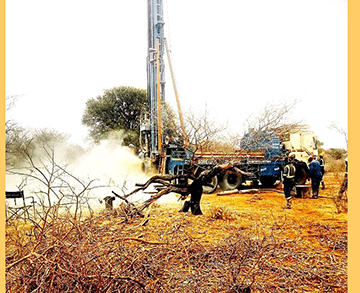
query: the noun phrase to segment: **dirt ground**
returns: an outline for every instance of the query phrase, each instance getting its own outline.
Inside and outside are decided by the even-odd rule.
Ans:
[[[294,278],[295,285],[289,279],[287,285],[279,285],[278,289],[260,285],[251,287],[254,292],[347,292],[347,212],[339,213],[333,198],[337,195],[342,179],[342,174],[327,173],[324,179],[327,188],[320,190],[319,199],[303,198],[293,198],[292,210],[284,209],[285,201],[280,185],[276,190],[246,190],[223,196],[220,190],[211,194],[204,194],[201,203],[203,216],[194,216],[189,213],[179,213],[182,203],[157,205],[152,209],[147,225],[137,229],[138,235],[152,241],[162,241],[165,235],[177,229],[184,232],[201,246],[208,247],[220,246],[234,235],[252,240],[260,241],[281,246],[289,244],[288,254],[294,254],[289,258],[277,259],[273,265],[288,266],[296,276],[296,270],[300,271],[298,279]],[[323,276],[317,275],[311,277],[301,285],[295,283],[301,279],[305,278],[304,272],[311,269],[322,271]],[[305,256],[316,255],[316,264],[303,262],[300,259]],[[327,279],[326,285],[321,283],[321,278]],[[313,278],[320,278],[312,283]],[[277,278],[270,279],[275,283]],[[260,277],[266,283],[266,278]],[[241,288],[247,288],[243,283]],[[236,290],[232,292],[246,292]]]
[[[325,178],[326,189],[320,189],[319,199],[303,198],[293,198],[292,209],[284,209],[285,201],[280,185],[276,190],[245,190],[223,195],[220,189],[212,194],[204,194],[201,203],[203,216],[194,216],[189,213],[178,213],[183,203],[156,205],[151,214],[149,224],[145,227],[150,230],[172,224],[174,220],[183,222],[186,228],[193,231],[194,235],[201,234],[201,241],[205,243],[212,243],[231,234],[233,229],[253,229],[257,226],[264,233],[272,232],[274,226],[282,226],[281,233],[289,239],[295,239],[299,237],[310,242],[315,249],[324,249],[312,235],[316,230],[316,226],[323,225],[336,229],[339,234],[347,233],[347,212],[338,213],[333,199],[339,190],[341,176],[335,176],[328,173]]]
[[[241,231],[242,234],[247,232],[254,239],[261,239],[273,237],[273,241],[282,242],[280,241],[299,243],[301,247],[293,249],[308,249],[309,253],[316,252],[326,259],[329,265],[338,257],[343,264],[345,270],[347,250],[347,212],[338,213],[333,197],[337,196],[343,175],[330,173],[324,177],[326,188],[319,191],[320,198],[316,199],[306,198],[293,198],[292,210],[284,209],[285,201],[284,196],[281,190],[281,186],[278,186],[277,191],[250,190],[226,195],[222,195],[220,190],[211,194],[204,194],[201,203],[204,216],[195,216],[178,212],[180,205],[169,204],[157,206],[144,232],[148,235],[153,231],[166,230],[169,225],[181,225],[183,230],[188,231],[189,235],[204,245],[215,245],[224,239]],[[338,282],[343,284],[336,290],[337,283],[333,289],[318,289],[310,287],[309,291],[337,291],[342,292],[346,291],[344,280]],[[302,290],[306,290],[305,286]]]
[[[218,191],[212,194],[204,194],[201,203],[203,214],[199,216],[179,212],[183,202],[160,204],[156,203],[148,210],[145,218],[124,219],[119,208],[78,224],[72,222],[71,229],[63,223],[45,227],[40,232],[45,236],[18,240],[8,227],[7,238],[7,288],[12,292],[73,292],[347,292],[347,213],[338,211],[333,199],[337,195],[343,175],[328,173],[325,177],[326,189],[320,191],[320,199],[294,198],[292,210],[283,209],[285,200],[281,190],[253,190],[223,195]]]

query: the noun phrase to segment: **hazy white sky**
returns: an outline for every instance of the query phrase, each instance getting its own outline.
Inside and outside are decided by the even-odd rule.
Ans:
[[[227,122],[232,132],[241,131],[245,118],[268,103],[299,100],[293,116],[304,119],[327,147],[345,147],[345,140],[342,135],[328,128],[331,121],[337,121],[342,128],[347,128],[347,0],[231,0],[215,1],[165,0],[164,5],[166,12],[166,36],[171,44],[173,63],[183,111],[202,108],[207,104],[210,114],[222,123]],[[81,125],[81,119],[87,99],[103,94],[103,90],[118,86],[132,86],[146,89],[147,23],[147,0],[104,0],[100,1],[82,0],[12,0],[6,2],[6,93],[21,96],[15,107],[7,115],[26,126],[53,128],[73,135],[73,140],[79,142],[86,136],[86,128]],[[167,72],[166,100],[175,107],[175,101],[170,76]]]

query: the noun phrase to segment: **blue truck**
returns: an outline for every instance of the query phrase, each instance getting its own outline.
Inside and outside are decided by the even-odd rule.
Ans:
[[[210,153],[196,154],[196,162],[200,168],[204,169],[212,167],[219,164],[225,164],[230,163],[232,168],[224,171],[212,180],[212,187],[208,187],[203,190],[207,193],[211,193],[218,187],[224,190],[241,189],[244,184],[249,182],[253,185],[263,187],[272,187],[279,180],[281,180],[281,176],[285,163],[285,159],[289,151],[284,148],[278,136],[271,132],[263,132],[259,137],[258,133],[256,139],[250,134],[246,134],[242,139],[240,145],[240,149],[230,154],[220,153]]]

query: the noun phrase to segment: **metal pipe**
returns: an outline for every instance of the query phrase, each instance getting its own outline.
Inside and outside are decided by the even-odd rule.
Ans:
[[[182,131],[182,135],[184,140],[185,147],[189,146],[188,145],[188,142],[185,130],[185,127],[179,98],[176,84],[175,77],[173,71],[170,53],[168,46],[167,40],[164,37],[164,41],[166,48],[166,49],[169,65],[170,70],[172,79],[173,86],[175,94],[178,110],[181,127]]]
[[[157,39],[156,46],[156,55],[157,83],[157,103],[158,129],[158,150],[159,154],[161,154],[162,146],[162,124],[161,109],[160,80],[160,54],[160,46],[159,39]]]

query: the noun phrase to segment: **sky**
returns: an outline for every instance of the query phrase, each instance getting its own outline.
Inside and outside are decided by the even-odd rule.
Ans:
[[[183,112],[206,107],[213,118],[233,133],[242,132],[244,121],[250,114],[259,111],[267,104],[298,101],[292,117],[303,120],[315,133],[326,148],[346,148],[346,141],[341,133],[329,128],[333,120],[342,128],[347,130],[347,0],[230,0],[216,1],[164,0],[166,35],[171,47],[173,65]],[[7,113],[7,119],[12,119],[26,127],[55,129],[71,135],[71,141],[82,144],[87,134],[87,127],[80,125],[86,101],[102,94],[104,90],[119,86],[130,86],[146,89],[147,25],[147,0],[104,0],[100,1],[66,0],[12,0],[6,2],[6,94],[19,96],[16,105]],[[166,101],[176,109],[176,104],[169,72],[166,63]]]

